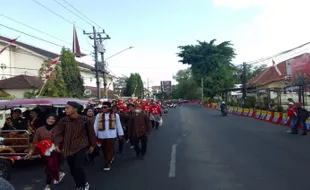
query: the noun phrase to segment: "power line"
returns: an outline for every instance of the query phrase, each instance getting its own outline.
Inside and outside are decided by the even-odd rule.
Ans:
[[[79,18],[87,23],[92,26],[93,24],[89,22],[80,16],[69,9],[58,1],[56,0],[52,0],[55,2],[59,5],[63,7],[63,8],[67,10]]]
[[[37,37],[35,36],[22,31],[9,27],[2,24],[0,24],[0,26],[4,27],[11,30],[18,32],[33,38],[43,41],[48,43],[59,47],[63,47],[63,45],[60,45],[49,41],[42,38]]]
[[[287,54],[295,50],[310,44],[310,42],[305,43],[303,44],[288,50],[284,51],[281,52],[274,55],[258,59],[253,61],[247,62],[245,63],[250,64],[257,64],[255,63],[260,62],[272,59],[273,58],[279,57],[279,56]]]
[[[80,27],[76,25],[74,25],[76,24],[72,22],[67,19],[54,11],[50,9],[44,5],[40,3],[36,0],[31,0],[33,1],[44,8],[56,15],[64,20],[69,23],[76,26],[78,28],[83,31],[84,30]]]
[[[64,2],[73,9],[84,17],[98,27],[102,29],[104,28],[101,27],[96,23],[83,14],[82,12],[78,10],[72,5],[65,0],[61,0]]]
[[[63,42],[70,45],[73,44],[69,42],[64,40],[52,35],[40,30],[26,24],[12,18],[7,16],[0,13],[0,16],[4,17],[10,20],[20,24],[31,29],[43,34],[55,39]],[[86,49],[82,49],[89,52],[93,52],[91,51]]]

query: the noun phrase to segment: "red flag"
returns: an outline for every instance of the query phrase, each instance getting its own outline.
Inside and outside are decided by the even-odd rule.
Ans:
[[[0,50],[0,54],[5,51],[8,47],[14,43],[19,37],[17,37],[17,38],[9,40],[8,42],[9,44],[4,47]]]
[[[77,35],[76,28],[74,25],[73,34],[73,49],[72,47],[73,53],[74,53],[76,57],[82,57],[86,55],[82,53],[81,52],[80,47]]]

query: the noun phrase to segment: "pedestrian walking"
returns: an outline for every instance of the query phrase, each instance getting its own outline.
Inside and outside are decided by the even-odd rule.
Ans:
[[[146,154],[147,148],[148,136],[150,135],[152,127],[151,128],[151,123],[149,118],[142,109],[140,104],[136,104],[135,107],[134,113],[132,115],[129,120],[128,127],[128,131],[134,145],[134,146],[136,153],[136,157],[142,159],[143,159]],[[141,148],[140,146],[141,143]]]
[[[115,150],[115,140],[117,137],[121,139],[123,138],[124,132],[121,123],[119,114],[115,113],[111,110],[111,103],[109,102],[103,102],[103,112],[97,115],[95,121],[94,128],[95,134],[98,139],[98,140],[101,145],[104,156],[104,171],[109,171],[114,160]]]
[[[296,107],[297,107],[297,112],[296,110],[297,116],[297,121],[293,131],[298,131],[298,128],[299,124],[301,125],[302,129],[301,133],[299,134],[302,135],[307,135],[307,128],[306,121],[309,117],[309,111],[302,107],[302,103],[300,102],[299,102]]]
[[[44,190],[50,190],[50,187],[52,183],[56,184],[60,183],[63,178],[66,174],[60,171],[60,153],[56,151],[52,151],[50,155],[43,155],[43,158],[46,164],[45,170],[46,178],[46,185]],[[38,145],[36,144],[46,140],[50,140],[53,141],[55,132],[57,115],[55,114],[48,114],[46,118],[46,124],[36,130],[33,141],[33,144]],[[29,152],[25,157],[26,160],[31,158],[36,147],[37,146],[33,146]]]
[[[297,130],[296,130],[298,126],[297,119],[297,112],[296,114],[297,109],[294,103],[295,102],[289,102],[288,105],[287,113],[289,118],[290,118],[290,129],[287,131],[288,133],[297,134]]]
[[[68,165],[70,170],[70,173],[74,180],[76,185],[76,190],[87,190],[91,187],[87,181],[83,166],[85,162],[85,157],[87,152],[92,153],[97,145],[97,141],[92,123],[92,121],[87,119],[88,118],[77,113],[83,108],[78,102],[70,101],[66,103],[65,109],[66,117],[62,118],[59,122],[55,132],[55,142],[56,150],[60,152],[62,147],[64,156],[67,160]]]

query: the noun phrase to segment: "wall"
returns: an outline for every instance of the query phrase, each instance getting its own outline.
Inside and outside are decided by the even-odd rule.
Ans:
[[[84,82],[84,86],[97,87],[96,81],[96,77],[95,73],[87,69],[81,68],[81,74],[83,78]],[[111,76],[107,76],[106,79],[108,87],[109,85],[109,90],[113,90],[114,84],[113,86],[113,82]],[[99,76],[100,86],[100,88],[103,88],[103,78],[101,73]]]
[[[12,51],[5,51],[1,54],[0,59],[0,67],[3,62],[7,67],[6,69],[2,69],[0,68],[0,80],[3,79],[13,77],[19,75],[24,75],[37,76],[40,68],[45,59],[45,58],[39,55],[34,54],[24,49],[11,47],[10,50]],[[83,68],[80,67],[82,77],[83,77],[85,86],[89,86],[96,87],[96,82],[95,73],[91,72],[89,69]],[[107,76],[107,82],[108,86],[110,83],[112,84],[109,86],[109,90],[113,90],[113,85],[111,82],[112,81],[111,76]],[[100,77],[101,81],[101,88],[103,88],[102,78],[102,74]],[[0,42],[0,50],[5,44]],[[15,51],[17,52],[13,52],[13,50]]]
[[[32,89],[5,89],[4,91],[11,95],[12,96],[13,96],[17,99],[23,99],[24,97],[24,92],[28,91],[32,91]]]

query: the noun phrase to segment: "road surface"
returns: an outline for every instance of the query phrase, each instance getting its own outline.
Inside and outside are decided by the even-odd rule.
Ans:
[[[145,160],[136,160],[133,150],[127,147],[124,155],[118,155],[110,172],[103,172],[102,156],[97,158],[95,166],[87,167],[87,174],[91,189],[98,190],[106,189],[111,190],[159,190],[252,190],[309,190],[310,186],[309,180],[310,164],[309,136],[303,136],[287,134],[285,127],[253,119],[231,115],[223,118],[217,110],[203,108],[195,105],[186,105],[170,110],[169,115],[164,117],[164,124],[161,129],[152,133],[149,139],[149,147],[148,154]],[[43,167],[33,163],[23,167],[15,167],[12,182],[17,190],[40,190],[44,185]],[[73,188],[73,181],[68,173],[61,185],[57,185],[57,190],[66,190]]]

